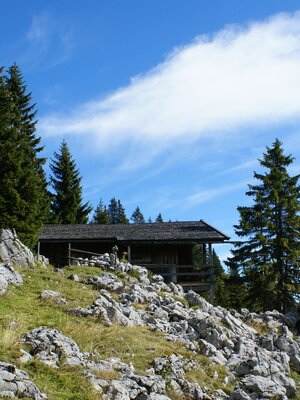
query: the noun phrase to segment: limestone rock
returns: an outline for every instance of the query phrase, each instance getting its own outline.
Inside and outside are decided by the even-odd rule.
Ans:
[[[9,364],[4,362],[0,362],[0,398],[22,398],[26,397],[34,400],[38,400],[47,399],[46,394],[42,393],[37,387],[29,378],[27,374],[23,371],[16,368],[13,364]]]
[[[13,285],[18,286],[23,284],[23,279],[20,273],[16,271],[15,270],[10,264],[4,263],[6,264],[0,264],[0,294],[4,294],[6,291],[8,284],[12,284]]]
[[[0,275],[0,295],[4,294],[5,293],[8,286],[8,281],[5,279],[6,278]]]
[[[36,264],[35,265],[35,260],[33,255],[31,251],[20,241],[14,231],[6,229],[0,229],[0,263],[8,263],[14,265],[18,265],[24,268],[34,268]]]
[[[99,276],[96,276],[89,278],[86,279],[85,283],[93,285],[96,289],[101,290],[99,289],[104,289],[112,291],[116,291],[120,289],[124,286],[122,281],[119,280],[114,274],[110,273],[105,273]]]
[[[286,394],[286,390],[283,386],[279,385],[270,379],[268,378],[257,376],[249,375],[240,381],[243,389],[250,393],[252,397],[257,396],[253,398],[266,399],[270,399],[285,400],[287,399]]]
[[[40,294],[39,298],[43,300],[48,299],[52,300],[54,303],[59,304],[66,304],[67,302],[67,300],[61,297],[60,293],[52,290],[45,290]]]
[[[75,342],[71,339],[65,336],[57,330],[45,327],[39,327],[26,334],[24,338],[24,342],[29,345],[31,349],[30,354],[45,364],[55,367],[59,367],[62,362],[70,366],[81,365],[83,356]]]

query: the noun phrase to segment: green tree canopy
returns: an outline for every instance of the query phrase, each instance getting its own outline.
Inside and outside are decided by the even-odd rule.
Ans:
[[[43,223],[48,219],[49,211],[49,198],[47,190],[47,184],[43,167],[45,159],[38,156],[43,148],[40,144],[40,138],[36,136],[36,116],[35,105],[31,103],[32,96],[27,90],[20,69],[15,64],[9,68],[6,76],[1,75],[0,80],[0,164],[1,171],[0,186],[0,227],[15,228],[21,240],[30,247],[33,248],[37,241],[39,231]]]
[[[145,219],[138,205],[132,214],[130,220],[131,218],[132,223],[136,224],[145,223]]]
[[[59,153],[55,152],[54,157],[51,161],[50,167],[52,172],[50,179],[51,184],[54,191],[51,204],[52,218],[54,223],[65,224],[73,224],[88,223],[88,216],[92,209],[88,202],[82,205],[82,195],[81,178],[78,170],[65,141],[63,141],[60,147]]]
[[[107,208],[104,204],[101,198],[99,202],[99,203],[94,212],[93,218],[92,219],[92,223],[101,224],[109,224],[109,216]]]
[[[163,219],[162,215],[160,212],[156,218],[155,222],[157,223],[161,223],[164,222]]]
[[[237,244],[232,252],[233,256],[228,261],[228,265],[234,270],[238,271],[244,277],[248,290],[248,306],[257,311],[275,309],[285,312],[294,305],[299,294],[300,275],[299,264],[299,240],[300,236],[299,229],[300,225],[299,206],[300,189],[298,184],[299,176],[290,176],[286,168],[294,162],[292,156],[284,154],[281,142],[277,138],[271,148],[267,147],[267,151],[259,161],[261,166],[265,169],[264,173],[254,173],[254,178],[259,182],[254,185],[249,185],[249,191],[245,194],[253,199],[253,205],[249,206],[237,207],[240,214],[240,221],[235,227],[235,233],[246,240]]]
[[[126,216],[125,208],[122,205],[120,200],[116,200],[116,198],[115,197],[110,200],[108,207],[109,224],[128,224],[129,222],[127,217]]]

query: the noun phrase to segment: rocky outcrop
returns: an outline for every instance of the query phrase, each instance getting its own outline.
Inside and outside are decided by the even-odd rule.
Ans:
[[[169,399],[166,394],[166,382],[174,387],[178,393],[189,395],[191,399],[204,399],[202,390],[198,384],[190,383],[184,376],[186,370],[195,369],[200,367],[192,360],[185,360],[182,356],[176,355],[154,359],[153,366],[148,375],[142,376],[135,374],[133,367],[120,362],[118,358],[113,358],[106,360],[95,360],[95,355],[80,352],[79,348],[74,340],[67,337],[55,329],[51,329],[46,327],[39,327],[25,335],[24,341],[31,349],[29,357],[33,357],[45,364],[58,369],[62,364],[70,366],[80,366],[84,375],[89,379],[92,384],[102,395],[103,399],[112,400],[140,399],[141,400],[165,400]],[[113,379],[109,381],[98,377],[102,372],[113,372],[119,376],[118,379]]]
[[[208,357],[216,363],[227,368],[228,374],[235,379],[236,388],[232,394],[233,398],[285,399],[296,394],[295,382],[289,377],[290,367],[299,372],[300,362],[300,341],[293,336],[291,319],[275,311],[262,314],[254,314],[245,309],[240,313],[213,306],[195,292],[184,293],[181,287],[175,284],[166,285],[161,277],[154,275],[151,279],[146,269],[128,264],[119,263],[114,266],[110,265],[99,275],[85,281],[101,291],[95,303],[85,308],[79,307],[67,310],[71,314],[84,317],[94,316],[108,326],[114,323],[127,326],[143,325],[154,331],[162,332],[170,340],[184,342],[188,349]],[[173,364],[168,359],[168,369],[178,380],[181,370],[179,359],[173,356]],[[194,388],[187,392],[193,398],[201,398],[201,388]],[[265,327],[269,333],[261,335],[252,327],[259,324]],[[184,380],[178,383],[180,391],[189,386]],[[219,398],[227,398],[225,394],[218,393]],[[153,372],[157,374],[158,370],[154,367]],[[137,307],[138,304],[143,304],[143,307]],[[193,390],[199,393],[196,397]],[[175,375],[174,370],[180,371]]]
[[[9,284],[16,286],[23,284],[23,280],[21,274],[15,270],[15,266],[27,269],[36,267],[36,260],[33,254],[18,238],[14,231],[7,229],[0,229],[0,295],[5,293]],[[44,256],[39,256],[39,263],[44,266],[49,262]]]
[[[0,263],[7,263],[11,265],[17,265],[24,268],[31,268],[35,267],[35,259],[32,252],[19,240],[15,232],[11,230],[5,229],[0,229]]]
[[[98,296],[94,303],[86,307],[77,307],[66,310],[70,314],[78,317],[94,317],[101,323],[107,326],[118,324],[124,326],[145,326],[150,330],[163,334],[167,340],[183,343],[188,350],[186,355],[170,354],[154,359],[151,367],[144,376],[136,374],[133,366],[124,364],[117,357],[105,360],[97,359],[97,355],[82,352],[75,341],[56,329],[45,327],[38,327],[25,335],[24,341],[30,348],[30,354],[23,350],[19,362],[26,362],[33,358],[53,368],[60,368],[64,365],[78,367],[105,400],[168,400],[168,389],[180,398],[206,400],[255,400],[285,400],[296,395],[296,386],[290,375],[291,369],[300,372],[300,341],[294,329],[298,320],[295,313],[285,316],[275,311],[259,314],[251,313],[245,309],[240,312],[213,306],[192,290],[185,294],[182,288],[174,283],[167,285],[159,275],[152,275],[144,268],[126,263],[119,263],[115,250],[111,255],[106,254],[92,260],[81,260],[87,268],[91,265],[99,267],[99,274],[85,279],[73,275],[71,279],[91,286],[98,291]],[[0,363],[0,396],[39,399],[47,398],[29,380],[27,375],[10,364]],[[0,293],[6,290],[8,283],[17,285],[22,283],[22,276],[13,269],[12,265],[18,257],[16,253],[17,249],[25,258],[24,264],[16,262],[29,269],[30,263],[29,250],[15,243],[15,235],[8,232],[2,256],[6,254],[0,267]],[[234,387],[228,395],[219,388],[214,391],[205,381],[200,384],[187,380],[187,373],[192,370],[199,371],[201,367],[196,360],[199,354],[207,357],[210,361],[226,372],[222,388]],[[66,300],[57,292],[46,290],[39,295],[41,299],[65,305]],[[67,279],[67,273],[61,270],[56,271]]]
[[[5,293],[9,284],[11,284],[17,286],[21,285],[23,283],[23,279],[20,273],[16,271],[15,270],[11,265],[6,263],[4,264],[0,264],[0,295]]]
[[[42,393],[31,381],[28,376],[25,372],[20,370],[13,365],[8,363],[0,362],[0,398],[29,398],[34,400],[38,400],[47,399],[46,394]]]

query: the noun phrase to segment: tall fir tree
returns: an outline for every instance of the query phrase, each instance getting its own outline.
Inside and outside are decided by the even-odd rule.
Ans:
[[[83,204],[81,181],[80,173],[72,156],[65,141],[63,141],[60,147],[59,153],[55,152],[54,157],[51,161],[50,167],[52,172],[50,179],[51,184],[54,191],[51,204],[52,218],[52,223],[65,224],[84,224],[88,222],[88,216],[92,209],[88,202]]]
[[[109,224],[109,216],[107,208],[104,204],[101,198],[99,202],[99,203],[94,212],[93,218],[92,219],[92,223],[101,224]]]
[[[128,224],[129,222],[126,216],[125,210],[123,206],[122,205],[120,200],[116,200],[116,198],[115,197],[110,200],[110,204],[108,206],[109,223],[112,224]]]
[[[129,224],[129,221],[126,215],[126,213],[125,209],[121,203],[121,201],[119,200],[117,201],[118,219],[118,223],[123,224]]]
[[[45,175],[42,167],[45,161],[39,154],[43,148],[40,144],[40,138],[36,137],[36,116],[35,105],[31,103],[32,96],[27,91],[20,69],[15,64],[10,67],[6,76],[1,78],[0,89],[1,115],[0,166],[1,170],[0,195],[0,222],[2,227],[14,228],[23,242],[33,249],[37,241],[40,228],[48,216],[49,200]]]
[[[235,227],[235,231],[238,236],[247,238],[244,242],[238,243],[233,251],[233,257],[228,260],[229,266],[244,275],[248,291],[247,299],[249,307],[256,311],[275,309],[285,312],[294,306],[299,295],[300,283],[299,253],[300,225],[299,207],[300,188],[298,183],[299,175],[290,177],[286,168],[292,164],[293,160],[291,155],[285,156],[281,143],[277,138],[271,148],[267,147],[267,151],[259,161],[261,166],[266,169],[265,173],[254,173],[254,177],[259,183],[255,185],[249,185],[249,191],[245,194],[253,198],[253,205],[248,207],[237,207],[240,214],[240,221]]]
[[[117,224],[118,222],[118,204],[116,199],[115,197],[111,199],[109,204],[108,207],[109,223],[112,224]]]
[[[156,218],[155,222],[158,223],[163,223],[164,222],[163,219],[162,215],[160,212]]]
[[[145,223],[145,220],[143,215],[138,205],[132,214],[130,220],[131,218],[132,223],[137,224]]]

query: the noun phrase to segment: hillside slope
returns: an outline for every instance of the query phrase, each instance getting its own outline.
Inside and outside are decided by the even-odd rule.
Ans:
[[[80,265],[58,270],[35,261],[13,235],[6,235],[6,252],[5,259],[0,255],[0,285],[4,280],[0,305],[0,397],[63,400],[104,399],[126,400],[209,399],[273,399],[300,398],[296,390],[300,380],[300,341],[293,330],[296,314],[284,316],[276,312],[270,312],[260,315],[249,313],[246,309],[239,313],[212,306],[194,292],[184,293],[181,287],[173,284],[166,285],[160,276],[151,276],[144,268],[121,263],[112,256],[107,255],[90,261],[82,261]],[[26,256],[28,263],[16,263],[16,252],[21,258]]]

